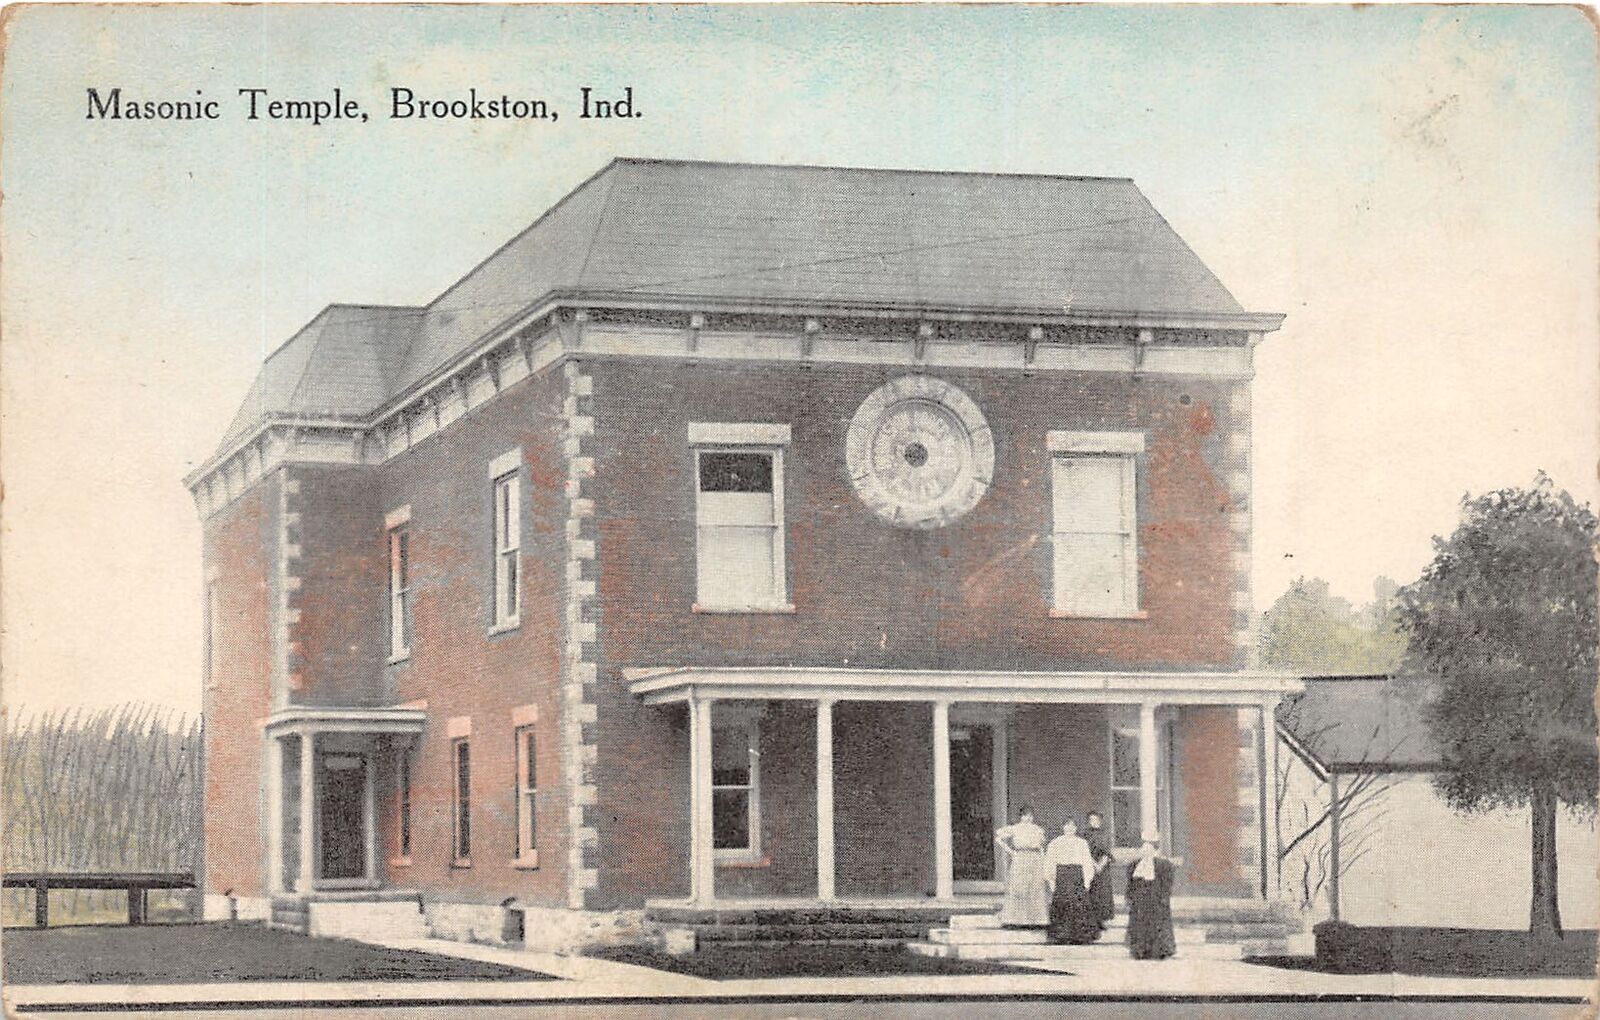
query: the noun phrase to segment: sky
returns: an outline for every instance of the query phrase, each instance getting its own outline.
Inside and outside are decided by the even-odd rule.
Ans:
[[[1530,482],[1540,468],[1584,501],[1600,495],[1600,365],[1595,32],[1577,10],[1561,7],[241,7],[12,8],[0,81],[0,482],[0,661],[7,707],[146,700],[192,713],[200,706],[200,522],[180,479],[211,452],[264,357],[329,302],[423,304],[615,155],[1132,177],[1248,310],[1287,313],[1283,328],[1256,350],[1254,587],[1260,610],[1297,575],[1325,577],[1337,594],[1364,603],[1376,575],[1413,580],[1456,520],[1462,494]],[[453,99],[470,88],[550,101],[562,114],[557,123],[387,120],[388,88]],[[326,98],[337,87],[373,114],[367,124],[245,121],[238,88],[266,88],[276,98]],[[217,98],[221,120],[183,123],[88,120],[86,87],[134,99]],[[579,121],[575,97],[585,84],[601,94],[632,86],[639,118]]]

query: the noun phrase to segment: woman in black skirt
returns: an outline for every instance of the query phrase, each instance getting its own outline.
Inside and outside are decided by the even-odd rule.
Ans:
[[[1129,868],[1127,896],[1129,908],[1128,946],[1133,959],[1165,959],[1176,955],[1171,910],[1171,894],[1173,879],[1173,864],[1158,855],[1153,841],[1146,839],[1139,860]]]

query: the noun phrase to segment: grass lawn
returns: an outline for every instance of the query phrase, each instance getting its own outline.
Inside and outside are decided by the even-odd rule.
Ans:
[[[1594,977],[1596,961],[1596,931],[1574,929],[1558,940],[1533,939],[1527,931],[1433,928],[1375,927],[1319,924],[1317,956],[1257,958],[1251,962],[1270,966],[1335,973],[1396,973],[1435,976],[1488,977]]]
[[[811,945],[776,946],[730,946],[713,944],[681,957],[632,946],[601,948],[588,954],[598,958],[709,979],[748,979],[792,977],[834,977],[892,975],[960,975],[1037,973],[1029,970],[981,961],[933,958],[916,955],[898,944],[876,947]]]
[[[97,925],[46,929],[12,928],[3,933],[4,981],[8,984],[122,983],[127,984],[199,983],[217,981],[507,980],[549,980],[549,975],[499,965],[418,952],[393,950],[344,939],[312,938],[243,921],[199,924],[126,926]]]

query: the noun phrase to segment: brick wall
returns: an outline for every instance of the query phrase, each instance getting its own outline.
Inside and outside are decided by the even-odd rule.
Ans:
[[[973,511],[954,524],[927,532],[886,526],[856,498],[843,466],[844,432],[861,399],[897,371],[819,366],[809,371],[665,366],[613,362],[593,366],[596,401],[595,461],[606,665],[801,663],[873,667],[1063,669],[1166,666],[1227,667],[1231,653],[1233,575],[1228,495],[1212,463],[1226,453],[1216,435],[1226,392],[1216,384],[1082,374],[1024,379],[940,372],[972,396],[988,418],[997,445],[993,489]],[[772,421],[792,424],[793,442],[785,458],[788,585],[797,611],[791,616],[730,616],[691,613],[695,585],[693,464],[685,433],[692,421]],[[1048,430],[1141,429],[1149,434],[1139,485],[1141,622],[1050,619],[1051,568]]]
[[[1237,470],[1234,385],[1193,380],[1134,379],[1106,374],[1016,376],[940,371],[984,409],[997,444],[993,490],[961,521],[929,532],[889,528],[858,501],[843,468],[844,431],[865,395],[903,370],[844,366],[774,369],[587,361],[517,383],[462,421],[379,467],[296,469],[291,491],[265,483],[207,521],[207,560],[229,577],[224,609],[255,637],[218,648],[231,673],[207,699],[209,753],[232,771],[260,772],[257,720],[270,708],[271,634],[282,634],[284,679],[296,703],[387,704],[426,700],[429,724],[413,757],[412,863],[385,877],[448,899],[604,906],[687,892],[687,742],[683,709],[641,706],[627,693],[620,672],[629,666],[755,664],[962,669],[1227,668],[1233,658],[1239,577],[1229,516],[1239,508],[1219,475]],[[776,421],[793,426],[785,473],[787,566],[793,615],[694,614],[693,464],[685,433],[691,421]],[[840,705],[836,722],[838,887],[844,893],[931,890],[931,762],[927,705]],[[1141,621],[1050,619],[1050,461],[1044,438],[1049,430],[1142,430],[1149,436],[1138,478]],[[764,838],[772,863],[764,869],[719,869],[723,893],[802,893],[814,888],[814,726],[811,704],[771,707],[764,735]],[[490,460],[516,445],[524,451],[521,627],[491,636]],[[538,711],[541,867],[514,869],[512,708],[532,704]],[[258,794],[237,784],[207,792],[231,819],[207,834],[208,871],[234,886],[259,872]],[[415,623],[410,659],[387,667],[385,512],[409,504]],[[445,721],[472,720],[474,855],[471,869],[451,868],[451,763]],[[1104,725],[1091,710],[1020,709],[1013,761],[1066,740],[1104,754]],[[1013,790],[1012,801],[1068,806],[1080,814],[1104,798],[1104,763],[1083,759],[1084,775]],[[396,845],[390,760],[380,759],[382,861]],[[298,586],[280,601],[272,587],[281,572]],[[586,895],[579,871],[596,868],[599,892]],[[593,847],[568,838],[581,829],[599,833]],[[293,506],[293,528],[273,518]]]
[[[1242,821],[1238,804],[1237,751],[1240,735],[1234,707],[1191,706],[1181,709],[1175,724],[1180,794],[1175,800],[1175,823],[1181,831],[1180,851],[1186,859],[1182,877],[1191,892],[1215,892],[1230,895],[1247,895],[1252,881],[1259,876],[1252,860],[1249,867],[1241,866],[1239,848]],[[1253,831],[1244,832],[1247,839],[1256,837]],[[1248,818],[1253,827],[1254,812]]]
[[[995,437],[994,487],[966,518],[931,532],[887,527],[855,495],[843,465],[844,432],[863,398],[903,370],[836,366],[772,369],[627,363],[592,363],[595,425],[593,444],[600,615],[599,772],[602,902],[686,892],[686,748],[682,711],[639,706],[627,693],[620,671],[637,666],[750,664],[961,669],[1231,668],[1238,578],[1226,483],[1231,385],[1197,380],[1141,379],[1095,374],[1022,377],[940,371],[981,406]],[[793,615],[721,615],[692,613],[695,591],[693,462],[685,434],[693,421],[776,422],[792,425],[784,478],[788,584]],[[1145,430],[1148,444],[1138,474],[1141,621],[1051,619],[1049,430]],[[858,708],[842,704],[836,728],[838,878],[840,893],[931,889],[931,757],[926,706],[873,706],[878,728],[850,728]],[[1078,815],[1106,801],[1105,718],[1096,709],[1022,709],[1013,761],[1065,744],[1085,747],[1081,774],[1012,789],[1012,805],[1036,795],[1047,823],[1068,804]],[[788,888],[808,861],[773,861],[771,874],[759,877],[719,869],[719,889]],[[1056,758],[1014,766],[1014,775],[1049,775]],[[797,763],[811,761],[812,749],[796,747]],[[808,807],[815,796],[794,788]]]
[[[262,742],[257,723],[271,711],[273,663],[271,637],[275,614],[279,476],[272,476],[207,520],[203,527],[203,563],[215,600],[211,623],[212,668],[204,690],[205,754],[203,879],[207,893],[220,894],[230,889],[238,896],[262,896],[265,846],[262,824]]]
[[[386,603],[387,578],[382,511],[378,508],[375,467],[298,466],[292,470],[299,486],[292,504],[300,515],[297,536],[301,554],[295,561],[299,587],[293,603],[299,611],[291,629],[290,675],[297,677],[297,689],[291,692],[292,703],[325,706],[383,706],[394,702],[381,665],[387,650]]]
[[[1051,839],[1059,833],[1062,822],[1070,816],[1083,826],[1089,811],[1099,811],[1110,825],[1109,756],[1106,708],[1089,705],[1019,705],[1013,718],[1010,741],[1011,770],[1009,788],[1010,822],[1025,803],[1033,807],[1036,821]]]
[[[409,525],[414,620],[410,659],[377,669],[396,702],[427,701],[428,726],[413,754],[411,865],[387,870],[390,884],[423,888],[445,900],[493,902],[513,895],[531,904],[563,905],[568,801],[562,785],[559,698],[566,514],[559,372],[519,382],[460,422],[381,466],[364,543],[372,556],[371,589],[380,601],[366,625],[387,652],[384,514],[403,505],[412,507]],[[523,451],[521,607],[519,628],[492,636],[492,495],[489,465],[499,455],[519,445]],[[539,868],[515,868],[515,746],[512,709],[528,704],[536,708]],[[452,867],[452,759],[446,721],[463,716],[471,719],[472,867]],[[383,817],[384,858],[398,845],[391,809]],[[386,761],[385,803],[394,804],[393,775]]]

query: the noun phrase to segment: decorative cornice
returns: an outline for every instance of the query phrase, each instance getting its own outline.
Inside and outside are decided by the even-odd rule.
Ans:
[[[485,340],[361,419],[270,415],[249,435],[210,458],[185,478],[201,517],[208,517],[282,464],[381,464],[446,428],[514,384],[573,357],[790,364],[875,364],[911,369],[978,369],[1006,372],[1091,372],[1243,380],[1253,376],[1252,349],[1262,332],[1278,328],[1282,314],[1195,315],[1076,309],[1027,311],[884,306],[741,304],[686,298],[589,295],[554,295],[503,321]]]

